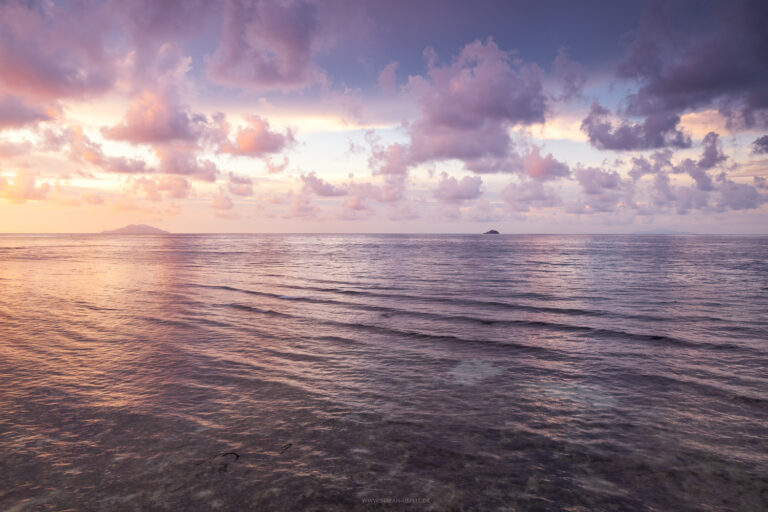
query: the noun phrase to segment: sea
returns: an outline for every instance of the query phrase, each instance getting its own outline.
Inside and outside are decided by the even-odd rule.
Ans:
[[[768,236],[331,235],[1,235],[0,240],[0,511],[337,511],[347,510],[652,511],[760,511],[768,509]]]

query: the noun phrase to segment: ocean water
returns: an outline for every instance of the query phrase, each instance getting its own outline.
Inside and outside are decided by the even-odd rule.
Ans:
[[[768,503],[768,237],[652,236],[423,236],[322,235],[14,236],[0,236],[0,511],[67,510],[415,510],[726,511],[765,510]]]

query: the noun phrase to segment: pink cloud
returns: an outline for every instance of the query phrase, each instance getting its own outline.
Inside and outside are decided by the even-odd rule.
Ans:
[[[27,154],[33,149],[33,145],[28,141],[17,142],[0,139],[0,158],[8,159]]]
[[[96,194],[85,194],[81,196],[81,198],[86,204],[95,205],[104,203],[104,201],[102,197]]]
[[[522,158],[522,169],[525,174],[536,180],[543,181],[566,177],[570,176],[570,170],[567,165],[555,159],[552,154],[548,154],[542,158],[539,147],[533,146],[532,150]]]
[[[27,170],[17,170],[13,181],[9,182],[0,175],[0,196],[14,203],[23,203],[27,200],[40,200],[45,199],[50,189],[50,185],[47,183],[37,184],[35,174]]]
[[[153,178],[142,177],[134,179],[131,183],[131,189],[138,191],[143,191],[148,199],[155,201],[160,201],[164,199],[181,199],[189,197],[193,190],[188,180],[182,176],[172,175]]]
[[[212,199],[211,208],[218,210],[231,210],[234,206],[232,201],[229,197],[222,193],[217,193],[219,194],[214,195]]]
[[[276,163],[272,161],[269,157],[265,157],[264,160],[267,170],[269,174],[275,174],[283,172],[286,169],[290,162],[287,157],[283,157],[281,163]]]
[[[295,196],[291,203],[287,217],[298,217],[302,218],[309,217],[314,217],[320,212],[317,206],[311,202],[310,198],[305,195],[301,194],[296,196]]]
[[[193,114],[179,104],[172,93],[160,94],[146,90],[130,105],[123,121],[115,126],[102,129],[102,134],[108,138],[138,143],[154,144],[172,141],[195,141],[201,136],[207,122],[206,118],[198,114]]]
[[[269,122],[257,115],[252,115],[247,118],[248,125],[244,128],[239,128],[234,136],[234,142],[226,141],[221,144],[219,150],[224,153],[229,153],[237,155],[254,156],[259,156],[272,153],[278,153],[294,142],[294,138],[290,128],[283,133],[271,131]]]
[[[248,177],[235,174],[230,172],[229,175],[229,181],[228,188],[230,192],[235,195],[247,197],[253,195],[252,180]]]
[[[108,156],[104,154],[102,146],[85,135],[80,127],[74,126],[59,131],[47,130],[43,132],[43,140],[40,149],[50,151],[58,151],[68,145],[70,158],[74,161],[89,163],[104,172],[126,174],[150,173],[155,171],[144,160],[119,156]]]

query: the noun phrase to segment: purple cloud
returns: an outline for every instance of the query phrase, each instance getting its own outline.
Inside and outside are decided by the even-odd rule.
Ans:
[[[313,193],[319,196],[328,197],[347,195],[347,190],[334,186],[321,178],[319,178],[314,171],[305,175],[301,175],[301,179],[304,184],[304,191]]]
[[[768,153],[768,135],[764,135],[754,140],[752,144],[752,154],[763,154]]]
[[[193,152],[185,150],[169,148],[156,148],[155,151],[160,161],[158,171],[164,174],[180,175],[193,177],[201,180],[211,182],[215,181],[219,173],[217,166],[209,160],[204,159],[200,160]]]
[[[378,83],[382,91],[387,94],[394,94],[397,90],[396,72],[399,65],[398,62],[392,61],[386,66],[381,71],[378,78]]]
[[[336,38],[356,25],[353,20],[358,13],[358,6],[352,2],[334,2],[330,4],[307,0],[290,0],[282,2],[237,0],[229,0],[224,11],[224,27],[217,47],[208,61],[207,77],[213,82],[258,91],[278,90],[285,91],[300,89],[313,85],[326,82],[325,72],[312,60],[318,52],[333,45]]]
[[[634,123],[624,120],[615,127],[610,118],[611,111],[594,101],[587,117],[582,121],[581,130],[586,133],[591,144],[599,149],[604,149],[620,151],[652,149],[666,147],[686,148],[691,146],[690,137],[677,128],[680,118],[676,115],[658,114],[648,115],[642,123]]]
[[[516,125],[528,125],[544,121],[547,105],[542,83],[542,71],[536,64],[525,64],[499,48],[491,38],[485,42],[476,41],[465,46],[449,65],[439,66],[434,51],[427,51],[428,69],[426,76],[410,76],[406,89],[418,99],[421,116],[408,127],[409,144],[393,144],[385,148],[374,147],[371,163],[374,171],[383,174],[405,174],[408,167],[426,162],[456,159],[464,161],[468,169],[478,172],[494,167],[499,168],[501,164],[491,165],[490,160],[504,160],[510,155],[512,144],[507,130]]]
[[[93,6],[88,3],[72,2],[67,3],[11,1],[0,3],[0,85],[8,91],[45,100],[75,97],[84,97],[105,92],[112,86],[115,76],[115,63],[104,48],[108,48],[103,27],[111,25],[107,9],[102,5]],[[84,25],[95,29],[83,30]]]
[[[552,189],[544,185],[542,181],[526,180],[518,183],[511,183],[501,191],[501,196],[504,201],[512,210],[520,212],[527,212],[533,207],[541,208],[554,207],[561,204],[561,200],[557,193]]]
[[[452,203],[460,203],[464,201],[478,198],[482,193],[482,180],[480,176],[466,176],[459,180],[452,176],[447,175],[447,173],[442,173],[442,177],[433,193],[434,197],[443,202]]]
[[[553,63],[553,70],[562,87],[562,93],[558,99],[566,101],[581,97],[584,86],[587,80],[587,76],[583,67],[576,62],[570,60],[565,50],[561,48]]]
[[[28,104],[19,97],[10,95],[0,96],[0,130],[10,128],[18,128],[27,125],[36,123],[40,121],[50,120],[51,116],[42,108],[38,106]]]
[[[715,104],[734,121],[738,117],[746,126],[768,123],[768,65],[764,56],[768,53],[768,37],[764,28],[768,22],[768,4],[756,0],[717,5],[715,15],[720,20],[715,29],[703,37],[687,38],[674,31],[662,4],[653,4],[642,20],[638,34],[618,70],[619,77],[637,80],[640,85],[638,91],[628,97],[628,112],[632,115],[654,116],[678,114],[685,111]]]

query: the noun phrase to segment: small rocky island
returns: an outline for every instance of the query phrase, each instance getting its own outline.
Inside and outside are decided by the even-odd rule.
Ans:
[[[134,224],[113,230],[107,230],[100,232],[103,234],[127,234],[138,235],[161,234],[169,234],[169,232],[144,224]]]
[[[494,229],[492,229],[482,234],[491,235],[498,235],[499,233],[500,232]]]

